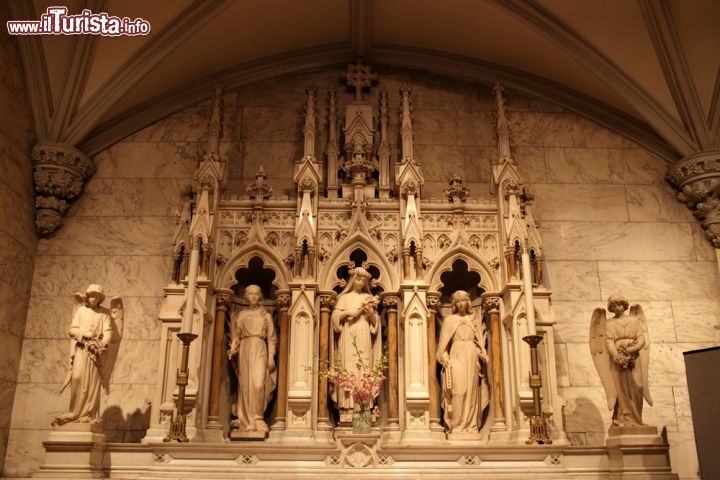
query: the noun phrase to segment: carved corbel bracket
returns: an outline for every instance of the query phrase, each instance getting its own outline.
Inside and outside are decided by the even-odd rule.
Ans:
[[[70,145],[37,143],[32,149],[33,173],[33,178],[36,195],[36,229],[39,235],[48,236],[55,232],[62,224],[62,219],[72,200],[80,194],[86,181],[95,173],[95,163],[80,151]]]
[[[668,182],[679,190],[677,198],[693,211],[694,215],[700,220],[706,237],[715,248],[720,248],[720,150],[703,152],[687,156],[671,168],[667,176]]]

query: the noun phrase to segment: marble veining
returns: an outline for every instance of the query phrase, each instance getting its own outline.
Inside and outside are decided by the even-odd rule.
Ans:
[[[58,296],[71,299],[75,292],[84,290],[90,283],[94,282],[103,285],[107,284],[107,259],[101,256],[89,255],[66,256],[46,255],[36,256],[32,296]]]
[[[627,185],[626,188],[629,213],[631,222],[677,222],[696,223],[696,220],[689,209],[675,198],[675,193],[669,185],[662,186],[646,185]]]
[[[105,285],[106,290],[113,295],[144,296],[156,297],[162,286],[170,281],[172,265],[172,259],[169,255],[155,256],[135,255],[137,256],[113,256],[107,258],[107,281]]]
[[[442,145],[467,145],[494,146],[495,144],[490,112],[470,112],[458,110],[429,110],[415,109],[413,113],[413,126],[416,138],[421,139],[423,144]]]
[[[444,180],[446,185],[449,178],[455,174],[461,175],[466,183],[490,182],[490,168],[489,159],[497,156],[497,150],[493,147],[466,145],[459,146],[449,145],[416,144],[414,153],[416,161],[422,165],[423,176],[427,179]]]
[[[672,304],[673,313],[675,317],[675,326],[678,342],[720,342],[720,305],[716,299],[711,300],[698,300],[694,301],[674,300]]]
[[[73,216],[127,216],[136,215],[141,212],[145,216],[170,216],[181,206],[181,193],[190,181],[182,179],[105,179],[99,178],[90,180],[86,186],[84,194],[78,201],[73,210]]]
[[[522,146],[605,148],[613,147],[620,148],[635,147],[634,143],[590,121],[566,112],[548,113],[518,112],[508,116],[513,143]]]
[[[7,332],[18,337],[22,337],[25,331],[26,318],[28,313],[28,303],[29,291],[23,292],[17,290],[14,286],[10,285],[3,280],[0,283],[0,329],[3,333]],[[30,285],[23,285],[29,289]],[[22,285],[22,282],[16,281]]]
[[[530,191],[538,198],[533,205],[535,214],[539,222],[554,221],[593,221],[597,222],[628,221],[628,211],[624,187],[613,185],[581,185],[533,184]]]
[[[194,172],[207,147],[206,142],[134,143],[128,142],[120,142],[97,154],[94,158],[97,168],[95,178],[160,178],[169,179],[174,178],[191,179]]]
[[[598,278],[597,263],[590,261],[568,261],[546,260],[545,265],[545,271],[547,275],[548,286],[553,292],[553,300],[594,300],[601,301],[600,288]]]
[[[296,142],[302,138],[302,117],[297,114],[302,105],[303,94],[297,101],[298,105],[294,108],[274,107],[256,107],[244,106],[242,112],[242,120],[243,124],[242,139],[246,142]]]

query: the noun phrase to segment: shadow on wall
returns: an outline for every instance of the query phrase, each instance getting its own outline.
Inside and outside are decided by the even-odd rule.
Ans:
[[[151,404],[147,401],[142,409],[138,408],[133,412],[124,417],[121,407],[115,405],[107,407],[102,414],[103,426],[103,432],[106,436],[106,442],[119,443],[139,443],[145,435],[150,423],[150,412]]]
[[[565,422],[567,435],[571,445],[578,446],[604,445],[606,430],[605,424],[603,420],[603,414],[589,397],[579,396],[572,402],[574,406],[569,405],[565,407]]]

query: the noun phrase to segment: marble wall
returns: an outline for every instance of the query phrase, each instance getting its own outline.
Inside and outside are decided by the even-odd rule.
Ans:
[[[0,177],[0,257],[0,271],[4,273],[0,278],[0,336],[2,343],[0,350],[0,475],[3,470],[17,381],[30,292],[37,241],[34,226],[34,198],[30,153],[33,142],[33,123],[24,80],[16,38],[0,34],[0,159],[3,173]],[[0,24],[4,25],[8,18],[7,6],[4,2],[0,7]]]
[[[506,92],[514,155],[537,200],[534,205],[544,242],[548,285],[551,289],[557,325],[558,377],[567,404],[564,415],[571,442],[576,445],[602,445],[610,417],[588,350],[588,325],[593,308],[603,306],[608,295],[619,291],[645,307],[653,344],[650,380],[656,407],[646,409],[646,421],[667,429],[674,466],[686,478],[696,478],[696,460],[682,352],[716,344],[720,338],[717,260],[693,216],[678,202],[663,178],[668,165],[646,153],[631,141],[557,107]],[[66,333],[72,309],[72,294],[95,282],[103,284],[109,296],[122,295],[127,309],[125,331],[108,398],[102,401],[109,441],[133,442],[142,436],[156,375],[159,328],[157,314],[163,287],[170,279],[172,237],[182,188],[189,183],[205,147],[209,102],[204,102],[143,129],[95,156],[99,170],[65,220],[65,225],[54,238],[39,242],[21,362],[6,465],[7,475],[25,476],[40,465],[51,418],[67,407],[68,393],[57,397],[69,346]],[[397,139],[400,84],[411,83],[416,153],[426,179],[422,198],[439,198],[453,172],[463,175],[473,198],[488,198],[489,160],[497,154],[492,127],[493,106],[490,88],[416,72],[379,69],[391,99],[391,139]],[[277,195],[293,195],[292,162],[301,157],[305,87],[314,82],[319,88],[318,153],[326,151],[326,92],[330,85],[338,86],[340,67],[266,81],[225,95],[226,112],[221,154],[229,163],[226,194],[241,194],[262,165]],[[348,96],[341,94],[338,109],[341,113]]]

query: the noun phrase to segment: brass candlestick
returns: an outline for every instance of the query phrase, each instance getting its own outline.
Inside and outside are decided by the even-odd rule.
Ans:
[[[178,396],[177,411],[174,419],[171,423],[169,431],[167,435],[162,441],[169,442],[174,440],[180,442],[189,442],[186,432],[186,428],[187,414],[185,410],[185,390],[188,383],[188,370],[189,348],[191,343],[198,335],[189,332],[176,334],[183,344],[181,360],[181,366],[177,373]]]
[[[539,367],[537,346],[543,339],[543,335],[527,335],[522,340],[529,344],[531,357],[531,371],[529,375],[529,382],[533,395],[533,413],[530,419],[530,434],[529,439],[525,443],[529,445],[534,444],[552,444],[552,440],[548,437],[546,421],[542,414],[540,395],[540,390],[542,386],[542,379],[539,371]]]

